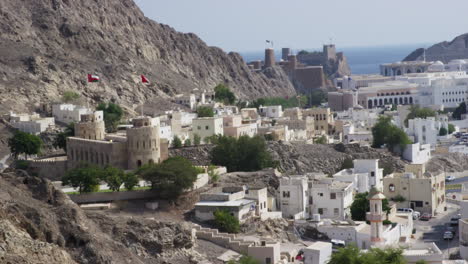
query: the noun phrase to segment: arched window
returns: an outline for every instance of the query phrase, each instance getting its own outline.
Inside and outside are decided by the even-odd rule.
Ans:
[[[137,161],[137,166],[138,168],[142,166],[142,161],[140,160]]]

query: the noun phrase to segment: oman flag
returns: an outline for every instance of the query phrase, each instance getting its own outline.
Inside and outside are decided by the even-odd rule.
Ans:
[[[88,74],[88,82],[98,82],[100,81],[100,77],[96,75],[90,74]]]
[[[141,82],[145,84],[149,84],[150,83],[148,79],[143,75],[141,75]]]

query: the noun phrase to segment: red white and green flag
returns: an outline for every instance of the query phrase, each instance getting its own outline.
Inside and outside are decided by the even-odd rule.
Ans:
[[[147,77],[143,75],[141,75],[141,82],[145,84],[149,84],[150,83]]]
[[[92,74],[88,74],[88,82],[98,82],[100,81],[100,77],[96,75]]]

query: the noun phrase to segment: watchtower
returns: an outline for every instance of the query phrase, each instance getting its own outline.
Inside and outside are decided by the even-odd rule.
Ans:
[[[382,236],[383,230],[383,222],[386,216],[383,212],[383,207],[382,202],[386,197],[378,190],[376,193],[369,195],[370,211],[366,215],[366,219],[370,222],[371,226],[371,243],[377,244],[385,241]]]
[[[160,127],[159,120],[148,117],[138,117],[132,120],[133,127],[127,129],[127,138],[128,160],[128,169],[136,169],[146,164],[159,163],[161,158],[160,139],[159,135],[160,131]]]
[[[291,49],[289,48],[282,48],[282,60],[284,61],[288,60],[288,57],[291,53]]]
[[[334,44],[327,44],[323,46],[323,50],[324,58],[327,60],[325,61],[332,60],[336,60],[336,48]]]
[[[75,137],[86,139],[95,140],[103,140],[105,136],[105,124],[103,118],[103,111],[97,111],[90,114],[83,114],[80,118],[80,122],[76,123],[74,127],[75,131]]]
[[[274,49],[270,48],[267,48],[265,51],[265,65],[264,63],[265,68],[271,67],[275,65],[275,56]]]

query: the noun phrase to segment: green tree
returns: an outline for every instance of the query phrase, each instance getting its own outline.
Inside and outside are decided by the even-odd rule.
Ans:
[[[77,93],[73,91],[65,91],[62,97],[62,101],[65,102],[72,102],[80,98],[80,95]]]
[[[420,260],[415,263],[416,264],[426,264],[428,263],[424,260]]]
[[[353,168],[354,166],[353,159],[351,158],[346,158],[343,162],[341,167],[340,170],[349,169]]]
[[[452,124],[448,124],[448,134],[453,134],[451,133],[455,132],[455,126]]]
[[[197,146],[201,144],[201,137],[197,134],[195,134],[193,135],[194,145]]]
[[[82,167],[76,168],[68,171],[62,179],[62,185],[69,185],[74,188],[78,188],[79,193],[83,193],[94,192],[99,190],[99,184],[102,177],[102,169],[95,166],[89,165],[85,165]]]
[[[323,135],[320,137],[315,139],[314,142],[314,143],[319,144],[327,144],[327,139],[325,135]]]
[[[104,119],[106,127],[107,132],[113,132],[117,131],[117,127],[120,122],[122,118],[124,113],[122,109],[119,105],[109,102],[108,104],[104,103],[100,103],[97,108],[97,110],[99,110],[103,111],[104,115]]]
[[[161,198],[168,199],[176,199],[186,190],[192,187],[197,177],[197,171],[190,161],[182,157],[172,157],[159,164],[149,164],[142,167],[136,172],[146,181],[151,183],[152,189],[157,191]]]
[[[67,150],[66,145],[66,139],[69,137],[73,137],[74,135],[74,123],[71,123],[67,125],[64,131],[58,134],[54,140],[53,145],[56,148],[60,148],[66,151]]]
[[[16,131],[12,137],[8,141],[8,145],[12,154],[14,155],[15,159],[17,159],[18,155],[25,154],[26,158],[30,155],[34,155],[39,154],[42,146],[42,140],[38,136],[27,133],[20,131]]]
[[[212,150],[210,155],[212,164],[223,166],[227,167],[227,171],[256,171],[268,167],[272,167],[275,165],[269,152],[267,151],[265,139],[259,136],[252,137],[246,136],[242,136],[237,139],[232,137],[218,136],[215,145],[216,145]]]
[[[226,263],[231,264],[260,264],[260,262],[255,259],[254,258],[250,256],[246,256],[244,255],[237,261],[231,260]]]
[[[174,136],[173,140],[172,145],[174,148],[178,148],[182,147],[182,143],[181,139],[177,136]]]
[[[351,214],[351,218],[356,221],[365,221],[366,219],[366,213],[370,211],[370,206],[368,198],[369,194],[370,193],[366,192],[364,193],[360,193],[356,194],[353,202],[350,208]],[[389,200],[385,199],[382,201],[383,211],[389,213],[390,209],[388,205],[388,201]]]
[[[350,245],[339,249],[338,252],[334,253],[328,263],[329,264],[341,264],[345,263],[356,264],[405,264],[407,263],[405,259],[402,254],[403,253],[402,249],[398,248],[387,248],[383,249],[377,248],[373,248],[365,252],[362,251],[354,245]]]
[[[184,146],[186,146],[187,147],[192,145],[191,142],[191,141],[188,137],[184,142]]]
[[[208,173],[210,180],[212,183],[216,183],[219,179],[220,177],[219,173],[216,170],[216,166],[212,165],[211,164],[208,168]]]
[[[392,151],[396,151],[398,149],[395,147],[399,147],[401,151],[404,149],[407,144],[412,144],[408,137],[406,133],[401,129],[395,125],[391,123],[391,117],[387,116],[380,116],[378,121],[372,129],[373,138],[373,142],[372,147],[376,148],[380,148],[381,146],[386,145],[388,149]]]
[[[238,233],[240,230],[240,224],[238,219],[232,215],[230,213],[228,210],[219,210],[219,209],[214,212],[214,222],[217,228],[222,232],[234,233]]]
[[[432,117],[436,116],[436,111],[433,110],[428,108],[422,108],[417,105],[411,105],[410,109],[410,113],[407,116],[404,122],[406,127],[408,127],[408,120],[411,119],[418,118],[422,118],[424,119],[428,117]]]
[[[206,106],[201,106],[197,108],[197,113],[198,117],[213,117],[214,115],[214,113],[213,108]]]
[[[101,174],[102,180],[106,182],[109,187],[110,190],[115,191],[120,191],[120,189],[123,183],[124,178],[124,174],[123,170],[114,167],[108,166],[102,170]]]
[[[439,136],[443,136],[447,135],[448,132],[446,128],[445,127],[441,127],[439,131]]]
[[[276,97],[270,97],[260,98],[252,102],[253,107],[259,108],[261,106],[266,106],[281,105],[283,109],[291,108],[296,107],[302,107],[306,106],[308,100],[307,96],[300,96],[288,98]]]
[[[215,100],[219,102],[223,102],[225,104],[234,104],[236,100],[236,98],[233,92],[227,86],[223,84],[219,84],[214,88],[215,94]]]
[[[125,173],[123,176],[123,183],[125,188],[129,191],[133,190],[134,188],[138,186],[139,180],[137,176],[133,173]]]
[[[462,115],[467,113],[467,109],[466,102],[462,102],[454,111],[452,114],[452,117],[455,119],[460,120]]]
[[[310,94],[307,96],[308,104],[309,107],[319,106],[327,101],[327,95],[323,90],[319,89],[313,89]]]

